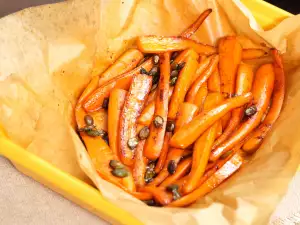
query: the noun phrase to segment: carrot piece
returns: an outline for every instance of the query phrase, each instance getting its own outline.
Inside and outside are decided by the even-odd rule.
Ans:
[[[86,88],[81,95],[77,102],[76,107],[77,108],[83,107],[82,106],[82,104],[89,95],[98,87],[99,77],[100,76],[94,76],[91,80],[87,87]]]
[[[167,156],[166,163],[165,163],[163,168],[158,175],[158,176],[155,177],[151,183],[148,184],[151,186],[156,186],[163,182],[168,176],[169,174],[168,170],[168,166],[171,161],[174,161],[175,164],[179,164],[178,163],[183,156],[185,150],[173,148],[171,148],[168,153]]]
[[[223,133],[222,122],[218,123],[216,138],[220,137],[222,134]]]
[[[153,196],[151,193],[147,192],[130,192],[132,193],[128,193],[130,194],[138,199],[142,201],[146,200],[150,200],[154,197]]]
[[[145,106],[146,104],[146,106],[154,101],[157,94],[157,87],[156,89],[150,92],[150,95],[149,93]]]
[[[134,181],[133,174],[130,172],[128,176],[123,178],[122,179],[122,184],[128,191],[126,192],[135,192],[136,190],[136,186]]]
[[[225,180],[231,176],[233,174],[242,166],[243,162],[244,161],[242,157],[239,153],[235,153],[221,168],[210,177],[198,188],[192,192],[185,196],[169,204],[168,206],[173,207],[178,207],[190,205],[198,199],[204,196],[210,192],[218,186]]]
[[[188,102],[193,103],[196,95],[197,95],[198,91],[203,84],[205,82],[206,82],[209,77],[214,71],[218,64],[219,59],[218,55],[214,55],[211,60],[209,65],[203,73],[194,81],[189,90],[187,93],[186,100]]]
[[[226,115],[221,118],[221,122],[223,130],[224,129],[226,129],[226,126],[227,128],[229,122],[231,118],[231,112],[228,112]]]
[[[181,35],[183,37],[188,38],[192,36],[199,28],[205,20],[210,14],[212,11],[212,9],[208,9],[206,10],[202,13],[201,14],[194,23],[189,26]]]
[[[160,79],[158,89],[158,93],[156,97],[155,104],[155,117],[159,117],[162,119],[162,123],[156,126],[153,122],[150,127],[150,132],[149,136],[146,141],[144,150],[144,154],[149,160],[154,160],[158,158],[162,150],[165,133],[167,120],[168,110],[168,99],[169,91],[170,69],[170,54],[166,53],[160,56]]]
[[[249,65],[245,64],[240,64],[238,69],[237,76],[236,85],[236,89],[235,93],[238,95],[244,94],[250,91],[251,91],[253,80],[253,73],[252,69]],[[231,134],[238,126],[239,125],[242,118],[243,117],[244,107],[239,107],[241,108],[234,109],[232,112],[231,118],[228,123],[228,125],[221,136],[215,141],[213,148],[215,148],[226,140]]]
[[[110,80],[121,74],[128,72],[136,67],[138,63],[142,60],[144,56],[143,55],[138,49],[129,49],[124,53],[109,67],[99,76],[99,81],[98,86],[101,86]]]
[[[219,57],[220,55],[219,69],[221,81],[221,91],[231,96],[234,94],[235,86],[236,74],[238,66],[241,62],[242,48],[237,39],[236,36],[227,36],[229,37],[222,38],[219,43]]]
[[[168,177],[161,183],[159,187],[166,187],[170,185],[175,182],[182,177],[188,172],[191,167],[192,163],[192,159],[190,158],[186,158],[188,159],[181,160],[183,161],[179,163],[177,169],[176,167],[176,172]]]
[[[152,120],[155,112],[155,101],[152,101],[144,108],[141,114],[138,119],[138,123],[146,126],[150,126]],[[171,87],[169,89],[168,101],[169,101],[172,95],[174,89],[175,88]]]
[[[221,92],[221,83],[220,79],[219,70],[217,67],[216,69],[208,79],[207,83],[208,89],[209,91],[214,92]]]
[[[173,51],[181,51],[190,48],[197,52],[198,54],[209,55],[216,53],[216,49],[212,46],[203,44],[190,39],[185,38],[181,37],[176,37],[156,36],[151,35],[147,36],[141,36],[137,38],[137,46],[139,50],[145,53],[161,53]]]
[[[264,51],[266,50],[260,49],[251,48],[249,49],[243,49],[242,52],[242,60],[247,60],[260,58],[268,55],[268,52]]]
[[[272,93],[274,84],[274,70],[272,64],[265,64],[260,67],[257,71],[255,77],[252,90],[254,100],[257,110],[256,114],[254,115],[246,121],[242,123],[240,127],[234,132],[232,134],[229,139],[228,139],[215,149],[212,152],[210,158],[211,161],[215,161],[223,154],[234,147],[236,144],[240,142],[256,128],[260,123],[270,103]]]
[[[146,186],[142,189],[144,193],[145,192],[148,192],[152,194],[155,201],[164,206],[165,205],[169,204],[173,199],[173,197],[171,193],[167,192],[162,188],[151,186]]]
[[[198,91],[196,95],[194,100],[194,104],[199,108],[199,112],[201,112],[202,111],[205,100],[208,94],[208,89],[207,82],[204,82],[203,84]]]
[[[202,133],[227,113],[233,109],[244,105],[252,100],[252,96],[251,92],[246,94],[229,99],[220,104],[216,107],[207,112],[204,112],[195,117],[191,122],[184,126],[178,131],[174,134],[170,141],[170,146],[180,148],[185,148],[192,144]]]
[[[83,105],[83,108],[88,112],[96,111],[102,108],[103,100],[109,96],[112,89],[117,88],[121,89],[128,90],[132,82],[133,77],[139,74],[140,74],[141,67],[148,71],[153,67],[153,59],[149,59],[133,70],[129,72],[119,75],[111,80],[107,82],[95,90],[85,101]]]
[[[112,151],[115,155],[118,160],[120,160],[119,156],[118,145],[119,124],[121,112],[122,109],[124,104],[127,91],[120,89],[113,89],[110,95],[110,99],[108,109],[108,118],[109,116],[108,125],[108,130],[109,144]]]
[[[213,56],[207,57],[203,60],[202,59],[198,65],[197,70],[194,76],[193,77],[191,84],[193,84],[195,81],[196,80],[204,73],[211,63],[211,59],[214,57]],[[200,55],[199,58],[201,57]]]
[[[140,141],[137,147],[135,155],[135,160],[133,170],[133,177],[137,188],[140,188],[144,186],[145,184],[145,180],[144,178],[148,161],[146,157],[144,157],[143,152],[144,148],[145,140],[141,140],[143,141]]]
[[[262,123],[251,135],[248,141],[246,141],[242,148],[245,152],[252,152],[259,148],[263,140],[266,136],[279,116],[280,114],[284,99],[285,91],[285,76],[282,61],[282,59],[277,50],[275,49],[271,51],[274,58],[274,64],[273,62],[275,76],[275,80],[273,93],[271,106],[268,113],[266,117]]]
[[[184,100],[184,98],[191,83],[192,78],[194,74],[196,71],[198,64],[197,59],[198,61],[198,54],[194,52],[193,56],[188,57],[187,61],[184,67],[180,72],[179,77],[177,81],[170,101],[169,108],[168,118],[172,120],[176,118],[177,111],[178,113],[179,106]]]
[[[191,49],[187,49],[183,51],[174,59],[174,60],[171,65],[173,66],[174,65],[179,64],[185,62],[186,62],[187,58],[192,55],[193,55],[193,50]]]
[[[175,132],[179,130],[182,126],[190,122],[196,114],[198,112],[198,108],[195,104],[185,102],[181,104],[179,109],[177,119],[175,125]]]
[[[133,159],[135,151],[133,148],[133,150],[128,146],[128,142],[131,138],[135,138],[137,134],[136,132],[137,126],[137,117],[139,116],[144,104],[145,100],[147,96],[150,91],[152,83],[152,77],[147,75],[137,74],[133,79],[128,93],[126,97],[123,109],[122,109],[119,128],[120,131],[119,142],[120,158],[125,165],[133,165]]]
[[[155,167],[155,173],[158,174],[162,169],[164,165],[167,158],[168,151],[169,147],[169,141],[172,135],[172,133],[170,132],[166,132],[165,134],[163,146],[161,153]]]

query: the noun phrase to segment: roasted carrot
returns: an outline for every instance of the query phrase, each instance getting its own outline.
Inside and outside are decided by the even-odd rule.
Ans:
[[[206,82],[209,77],[214,71],[216,68],[218,64],[219,59],[218,55],[214,55],[211,59],[209,66],[206,69],[193,83],[187,93],[186,100],[187,102],[194,103],[195,97],[197,95],[198,91],[203,84],[205,82]]]
[[[226,127],[227,127],[229,122],[231,118],[231,112],[228,112],[226,115],[221,118],[222,129],[226,129]]]
[[[186,174],[188,173],[189,169],[190,169],[192,164],[192,159],[190,158],[186,158],[188,159],[181,160],[183,161],[179,163],[175,173],[166,178],[160,185],[160,187],[166,187],[172,184],[182,177]]]
[[[215,53],[216,53],[216,49],[212,46],[203,44],[190,39],[185,38],[181,37],[176,37],[156,36],[151,35],[147,36],[141,36],[137,38],[137,46],[139,50],[145,53],[160,53],[176,51],[181,51],[190,48],[197,52],[198,54],[207,55],[211,55]]]
[[[152,83],[152,77],[147,75],[137,74],[133,79],[128,93],[125,100],[124,106],[121,113],[120,124],[119,148],[120,154],[119,154],[122,161],[125,165],[132,165],[136,146],[130,146],[130,141],[135,138],[136,140],[136,135],[137,119],[143,107],[144,103],[147,98],[147,96],[150,91]]]
[[[133,176],[134,175],[130,172],[128,176],[123,178],[122,179],[122,185],[130,192],[136,192],[136,187],[135,182]]]
[[[142,60],[144,56],[143,55],[139,50],[135,49],[129,49],[124,53],[107,69],[101,74],[99,79],[98,86],[102,86],[103,84],[121,74],[128,72],[136,67],[138,63]]]
[[[242,48],[237,39],[236,36],[227,36],[229,37],[222,38],[219,42],[219,55],[220,57],[219,68],[221,83],[221,91],[231,96],[233,95],[235,90],[235,86],[236,74],[238,66],[241,62]]]
[[[92,93],[97,89],[99,80],[99,76],[94,76],[91,80],[87,87],[86,88],[81,95],[76,105],[76,108],[78,108],[82,107],[82,104],[88,96]]]
[[[197,70],[194,76],[193,77],[191,84],[193,84],[195,81],[196,80],[205,72],[211,63],[211,61],[213,57],[214,56],[209,56],[211,57],[206,57],[203,61],[202,59],[198,65]],[[199,57],[200,59],[200,56]]]
[[[208,94],[208,91],[207,82],[204,82],[198,91],[196,95],[194,100],[194,104],[199,108],[199,112],[201,112],[203,108],[203,105]]]
[[[216,107],[207,112],[204,112],[195,117],[191,122],[184,126],[178,131],[174,134],[170,141],[170,146],[180,148],[185,148],[192,144],[202,133],[227,113],[233,109],[239,107],[246,104],[252,100],[252,96],[251,92],[246,94],[229,99],[220,104]]]
[[[173,67],[175,66],[173,65],[179,64],[185,62],[186,62],[187,58],[192,55],[193,55],[193,50],[191,49],[187,49],[183,51],[174,59],[174,60],[171,65]]]
[[[142,190],[143,192],[147,192],[152,194],[155,201],[164,206],[165,205],[169,204],[172,201],[173,197],[171,193],[167,192],[162,188],[151,186],[144,186]]]
[[[245,64],[240,64],[238,69],[236,83],[236,89],[235,94],[237,95],[241,95],[251,91],[253,80],[253,73],[252,69],[249,65]],[[231,117],[228,123],[228,125],[221,136],[216,140],[213,146],[213,148],[215,148],[226,140],[231,134],[238,126],[239,125],[242,118],[243,117],[244,107],[239,107],[241,108],[234,109],[232,112]]]
[[[110,95],[110,99],[108,109],[108,118],[109,116],[108,125],[108,130],[109,144],[112,151],[115,155],[118,160],[120,159],[119,156],[118,145],[119,125],[120,118],[122,109],[124,104],[127,91],[120,89],[113,89]]]
[[[210,192],[218,186],[225,180],[231,176],[233,174],[241,167],[243,163],[243,159],[240,155],[239,153],[235,153],[221,168],[210,177],[198,188],[189,194],[184,196],[181,198],[169,204],[168,206],[173,207],[178,207],[190,205],[198,199],[204,196]]]
[[[172,133],[170,132],[166,132],[165,134],[163,146],[161,153],[155,167],[155,173],[158,174],[162,169],[166,161],[169,147],[169,141],[172,135]]]
[[[88,112],[96,111],[102,108],[103,100],[106,98],[108,98],[112,89],[117,88],[121,89],[128,90],[131,84],[133,77],[139,74],[140,74],[141,67],[148,71],[153,67],[153,59],[149,59],[146,61],[142,64],[131,71],[120,75],[105,83],[94,91],[85,101],[83,105],[84,109]]]
[[[165,133],[167,120],[168,110],[169,81],[170,77],[170,54],[166,53],[160,56],[160,79],[158,89],[158,93],[155,100],[155,114],[153,122],[150,127],[150,132],[149,136],[146,141],[144,149],[144,154],[148,159],[152,160],[156,160],[159,156],[162,150]]]
[[[251,49],[243,49],[242,52],[242,60],[247,60],[259,58],[269,55],[267,54],[269,53],[262,49],[249,48]]]
[[[268,113],[266,117],[260,126],[251,134],[249,139],[245,143],[242,148],[245,152],[252,152],[258,149],[262,142],[262,141],[270,130],[280,114],[283,103],[285,92],[285,78],[283,66],[281,57],[277,50],[274,49],[271,51],[274,58],[274,64],[273,62],[275,76],[275,80],[273,93],[271,106]]]
[[[222,134],[223,133],[222,122],[218,123],[216,138],[220,137]]]
[[[220,79],[219,70],[217,67],[216,69],[213,73],[208,79],[207,84],[208,90],[212,92],[221,92],[221,83]]]
[[[180,105],[184,100],[184,98],[191,83],[193,76],[196,71],[198,64],[197,59],[198,61],[198,55],[195,51],[194,54],[189,57],[188,58],[184,67],[180,72],[179,77],[176,83],[170,102],[169,107],[168,118],[172,120],[174,120],[178,111]]]
[[[153,198],[153,195],[151,193],[147,192],[134,192],[130,193],[131,195],[142,201],[147,200],[149,200]]]
[[[270,102],[274,84],[274,70],[272,64],[264,64],[257,70],[254,81],[252,91],[254,99],[254,103],[256,107],[257,111],[253,116],[241,124],[241,125],[237,130],[233,132],[229,139],[228,139],[215,149],[211,152],[210,160],[213,161],[217,160],[220,156],[229,150],[233,148],[236,144],[240,142],[256,128],[260,123],[268,107]]]
[[[135,160],[133,170],[133,177],[137,188],[140,188],[144,186],[145,184],[145,178],[144,180],[147,165],[148,161],[146,157],[144,157],[143,152],[144,148],[145,140],[141,140],[143,141],[140,141],[137,147],[135,154]]]
[[[175,125],[175,132],[179,130],[182,126],[190,122],[197,113],[198,111],[198,107],[191,103],[185,102],[181,104],[179,109],[177,119]]]
[[[157,94],[157,87],[155,90],[151,91],[149,95],[148,96],[145,106],[146,106],[154,101]]]

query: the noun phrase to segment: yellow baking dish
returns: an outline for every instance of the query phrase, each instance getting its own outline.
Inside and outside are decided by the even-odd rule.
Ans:
[[[18,170],[36,180],[74,202],[113,224],[135,225],[142,224],[141,222],[137,220],[134,216],[119,208],[103,198],[98,190],[93,187],[70,175],[56,168],[47,162],[30,153],[8,140],[5,136],[4,132],[0,130],[0,154],[12,161],[16,166]],[[261,0],[241,0],[252,12],[254,16],[263,28],[268,29],[274,26],[282,20],[292,15],[287,12],[269,4]]]

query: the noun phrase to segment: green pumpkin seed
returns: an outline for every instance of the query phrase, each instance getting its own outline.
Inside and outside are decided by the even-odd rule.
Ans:
[[[166,128],[167,132],[173,132],[175,128],[175,122],[173,121],[167,121],[167,123]]]
[[[138,140],[136,137],[131,138],[129,139],[127,144],[128,146],[131,150],[135,149],[138,144],[139,141]]]
[[[140,130],[139,135],[140,140],[144,140],[145,139],[149,136],[150,133],[150,129],[146,126],[144,127]]]
[[[156,128],[160,128],[163,127],[164,119],[160,116],[155,116],[155,119],[154,117],[153,123]]]
[[[114,176],[122,178],[127,177],[129,175],[128,171],[124,168],[117,168],[113,170],[112,173]]]
[[[156,66],[158,64],[160,59],[158,55],[154,55],[153,58],[153,62]]]
[[[88,126],[92,126],[94,123],[93,117],[89,115],[85,115],[84,118],[85,124]]]
[[[176,171],[177,165],[175,160],[170,160],[168,164],[168,167],[167,167],[169,174],[174,174]]]
[[[253,115],[257,112],[257,107],[253,105],[254,106],[251,106],[245,109],[245,115],[249,117]]]
[[[178,78],[179,77],[172,77],[170,81],[170,85],[173,86],[175,86],[176,82]]]
[[[113,169],[121,169],[125,168],[123,164],[119,161],[117,160],[110,160],[109,166]]]

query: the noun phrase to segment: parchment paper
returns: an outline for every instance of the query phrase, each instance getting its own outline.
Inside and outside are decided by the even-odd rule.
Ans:
[[[221,224],[248,224],[267,224],[268,218],[286,190],[288,184],[300,161],[300,140],[299,136],[300,128],[299,114],[300,86],[300,41],[300,15],[287,19],[272,30],[263,31],[255,21],[247,9],[237,0],[111,0],[74,0],[67,2],[28,9],[6,17],[0,20],[0,124],[5,130],[11,140],[55,165],[65,171],[88,182],[87,174],[100,190],[104,196],[117,205],[131,213],[146,224]],[[284,52],[287,83],[287,92],[284,108],[278,121],[260,149],[240,171],[216,190],[190,207],[177,209],[148,207],[111,184],[99,178],[94,169],[83,145],[74,130],[74,122],[73,107],[78,97],[91,78],[104,70],[127,48],[131,46],[136,36],[146,34],[177,35],[193,22],[202,11],[208,7],[213,8],[214,12],[197,33],[195,38],[205,43],[215,44],[218,38],[225,35],[237,33],[244,47],[275,47]],[[255,67],[269,58],[259,61],[251,62]],[[79,164],[85,173],[80,169]]]

